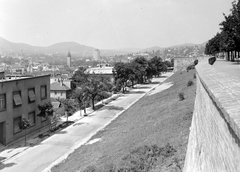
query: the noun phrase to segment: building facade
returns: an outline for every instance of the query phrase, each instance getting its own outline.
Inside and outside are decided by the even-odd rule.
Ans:
[[[51,98],[60,99],[66,99],[70,97],[71,92],[71,88],[70,88],[66,85],[64,84],[62,80],[56,82],[54,82],[50,84],[50,96]]]
[[[114,82],[113,71],[113,67],[96,67],[92,68],[89,68],[85,71],[88,72],[90,74],[99,75],[97,76],[104,77],[109,78],[109,79],[113,84]]]
[[[100,52],[97,48],[95,51],[94,49],[93,55],[93,59],[96,61],[100,61]]]
[[[68,51],[67,58],[67,66],[70,67],[71,67],[71,55],[70,51]]]
[[[0,144],[6,145],[11,142],[24,136],[24,131],[20,130],[19,123],[23,118],[29,120],[31,127],[27,130],[27,134],[33,133],[35,131],[49,124],[46,118],[37,117],[38,112],[39,114],[38,106],[46,102],[50,101],[50,75],[42,75],[44,76],[28,77],[23,77],[15,79],[15,78],[8,79],[4,78],[0,78],[0,139]]]

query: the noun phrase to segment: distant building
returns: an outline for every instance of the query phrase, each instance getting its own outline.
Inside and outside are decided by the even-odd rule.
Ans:
[[[70,67],[71,67],[71,55],[70,51],[68,51],[67,58],[67,66]]]
[[[92,68],[89,68],[85,71],[89,73],[89,74],[93,74],[109,78],[111,81],[112,82],[114,82],[113,71],[113,67],[96,67]]]
[[[71,93],[71,88],[70,88],[66,85],[63,83],[63,80],[59,80],[59,81],[51,83],[50,88],[50,96],[51,98],[55,98],[56,100],[56,98],[65,99],[69,98],[69,97]]]
[[[100,61],[100,52],[97,48],[95,51],[94,49],[93,55],[93,59],[96,61]]]
[[[13,65],[12,67],[11,65],[10,72],[13,74],[25,74],[26,70],[26,67],[24,66],[17,65]]]
[[[19,123],[23,117],[30,121],[31,127],[28,129],[27,134],[33,133],[41,128],[49,125],[47,118],[43,118],[37,117],[38,112],[39,114],[38,106],[46,102],[50,101],[50,75],[45,75],[33,77],[30,76],[26,77],[20,77],[16,79],[12,77],[11,79],[6,77],[1,73],[0,78],[0,144],[6,145],[11,142],[24,136],[24,131],[20,130]]]

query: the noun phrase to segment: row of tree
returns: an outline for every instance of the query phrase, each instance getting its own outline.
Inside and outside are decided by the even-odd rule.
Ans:
[[[232,2],[232,7],[229,15],[224,15],[224,19],[225,20],[220,23],[220,29],[221,31],[215,35],[212,39],[210,39],[206,45],[205,52],[205,54],[211,55],[215,55],[218,53],[226,53],[227,57],[227,60],[235,61],[233,60],[237,57],[239,57],[240,47],[240,4],[239,0],[237,1]]]
[[[135,83],[139,83],[142,84],[153,78],[153,76],[158,76],[162,73],[160,72],[164,72],[168,69],[166,68],[174,65],[171,62],[167,61],[163,62],[161,58],[156,56],[148,60],[143,57],[138,57],[136,58],[132,61],[128,63],[124,63],[120,62],[114,64],[113,73],[115,84],[114,88],[117,92],[118,91],[122,90],[122,92],[126,92],[125,91],[126,86],[129,86],[129,83],[133,88]]]
[[[109,77],[108,77],[87,72],[87,69],[83,67],[80,67],[74,74],[72,78],[72,80],[76,87],[72,94],[71,98],[76,100],[78,103],[80,108],[85,108],[87,103],[91,102],[92,108],[95,109],[95,103],[96,99],[97,101],[106,97],[110,94],[107,94],[112,91],[113,86],[111,82]]]
[[[59,99],[61,104],[61,108],[57,109],[56,113],[60,113],[62,115],[70,115],[79,109],[84,109],[86,114],[86,107],[91,105],[94,110],[95,108],[95,103],[110,96],[112,91],[121,91],[125,92],[126,86],[130,86],[134,87],[134,84],[139,83],[141,84],[150,80],[154,76],[159,76],[161,73],[166,71],[168,66],[169,67],[174,65],[168,61],[164,61],[159,57],[156,56],[149,60],[143,57],[138,57],[129,63],[125,63],[119,62],[114,64],[113,72],[114,82],[111,81],[109,77],[92,73],[87,72],[87,68],[81,67],[76,71],[74,73],[72,79],[75,88],[72,92],[71,97],[68,99],[63,100]],[[51,117],[53,114],[53,108],[50,102],[38,106],[40,112],[37,116],[44,117]]]

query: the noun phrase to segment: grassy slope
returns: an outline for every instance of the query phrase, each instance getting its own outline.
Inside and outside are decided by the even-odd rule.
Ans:
[[[180,162],[181,167],[183,166],[187,145],[190,124],[194,105],[196,85],[193,76],[196,70],[192,70],[188,72],[176,73],[165,81],[175,83],[172,87],[160,93],[149,96],[145,96],[136,103],[103,130],[97,133],[92,139],[97,138],[101,138],[101,141],[95,143],[90,145],[86,145],[82,146],[69,156],[67,160],[52,169],[54,171],[83,171],[87,166],[92,165],[102,168],[102,167],[112,163],[117,164],[120,162],[122,157],[127,155],[133,148],[145,145],[157,144],[159,146],[163,146],[167,143],[170,143],[177,151],[173,158],[177,157]],[[159,160],[158,165],[151,171],[162,171],[173,170],[174,163],[171,158],[163,163]],[[178,92],[184,92],[185,100],[179,101]],[[194,80],[194,85],[187,88],[187,82],[190,80]]]

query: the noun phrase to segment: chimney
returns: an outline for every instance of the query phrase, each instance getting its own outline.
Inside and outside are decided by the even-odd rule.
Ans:
[[[61,77],[60,82],[60,86],[63,86],[63,79]]]

